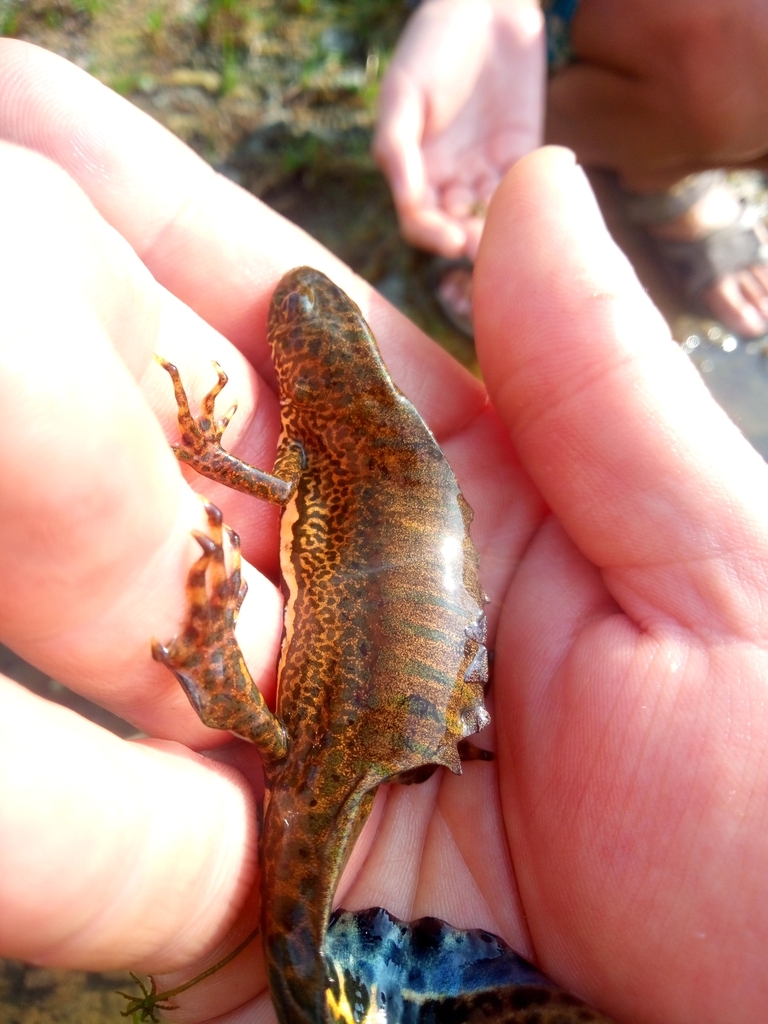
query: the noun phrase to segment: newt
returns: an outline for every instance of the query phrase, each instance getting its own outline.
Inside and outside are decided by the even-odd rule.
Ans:
[[[205,475],[283,507],[280,545],[285,608],[275,713],[271,713],[248,672],[233,632],[245,591],[239,568],[239,540],[208,504],[209,534],[197,536],[203,552],[188,576],[189,617],[184,630],[166,646],[153,642],[153,656],[173,670],[204,723],[242,736],[256,745],[264,763],[266,790],[260,823],[261,929],[272,997],[280,1024],[360,1023],[343,993],[350,983],[382,995],[375,964],[349,962],[350,935],[366,931],[364,916],[332,919],[332,901],[340,876],[382,782],[420,782],[441,766],[459,774],[461,757],[478,756],[467,740],[490,721],[482,698],[488,679],[485,614],[478,555],[468,532],[473,514],[429,428],[391,379],[359,307],[322,273],[304,266],[286,273],[275,289],[268,316],[268,337],[279,385],[282,432],[272,473],[253,468],[226,452],[219,444],[230,415],[214,420],[214,402],[228,379],[222,370],[194,420],[176,367],[160,359],[173,381],[181,433],[176,456]],[[225,568],[224,536],[229,538],[231,572]],[[582,1016],[558,1020],[605,1020]]]

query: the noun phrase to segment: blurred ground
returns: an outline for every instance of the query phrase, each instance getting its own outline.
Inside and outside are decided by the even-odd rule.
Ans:
[[[428,287],[430,257],[402,243],[388,189],[369,154],[378,81],[412,4],[402,0],[29,0],[0,0],[0,32],[39,44],[70,59],[156,118],[222,171],[322,241],[476,373],[473,345],[444,321]],[[679,305],[636,236],[623,224],[605,179],[592,176],[611,228],[633,258],[642,279],[717,397],[764,456],[768,456],[768,366],[762,341],[744,344],[716,323],[700,319]],[[115,1023],[123,1002],[112,989],[133,986],[123,973],[103,975],[48,970],[0,960],[0,1024]],[[0,670],[48,699],[56,700],[126,737],[133,728],[89,704],[0,648]],[[733,180],[747,197],[768,207],[765,183],[759,175],[740,175]]]

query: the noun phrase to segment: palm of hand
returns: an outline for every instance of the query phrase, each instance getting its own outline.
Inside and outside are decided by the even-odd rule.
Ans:
[[[415,243],[453,257],[460,252],[475,258],[487,205],[503,174],[516,160],[539,144],[542,133],[544,67],[540,16],[533,8],[471,0],[453,0],[446,4],[429,4],[417,11],[402,38],[382,87],[378,127],[374,149],[391,185],[404,233]]]
[[[504,174],[522,155],[533,150],[540,141],[540,106],[536,92],[537,76],[521,64],[535,63],[536,53],[521,54],[518,47],[504,47],[496,37],[493,53],[486,56],[478,78],[468,95],[465,82],[452,77],[440,83],[432,79],[423,87],[428,115],[422,140],[425,179],[424,204],[442,211],[466,235],[465,254],[473,259],[476,254],[488,205]]]
[[[392,788],[375,822],[376,840],[359,851],[339,901],[350,910],[381,905],[405,919],[436,915],[459,927],[481,927],[501,935],[568,985],[571,935],[580,934],[581,972],[609,969],[618,943],[636,956],[673,961],[678,972],[689,970],[676,927],[658,932],[653,921],[695,916],[703,933],[714,927],[725,934],[748,909],[750,896],[712,922],[708,896],[733,857],[733,835],[716,850],[725,817],[747,815],[747,803],[737,805],[734,777],[720,771],[733,730],[747,730],[751,697],[729,691],[728,671],[741,681],[759,680],[768,668],[768,657],[754,644],[744,644],[735,659],[725,650],[740,639],[724,628],[713,645],[701,640],[702,621],[683,622],[687,579],[698,570],[685,559],[645,571],[635,567],[598,571],[545,510],[531,485],[504,454],[475,481],[478,508],[487,508],[500,477],[510,482],[503,495],[504,523],[479,522],[481,547],[493,535],[501,546],[484,562],[492,566],[490,613],[498,625],[492,704],[497,762],[465,764],[463,778],[442,772],[424,785]],[[695,848],[708,849],[708,859],[691,857]],[[713,763],[702,754],[720,751]],[[709,699],[696,703],[702,689]]]

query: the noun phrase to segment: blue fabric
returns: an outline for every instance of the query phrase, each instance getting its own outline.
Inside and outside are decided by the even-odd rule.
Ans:
[[[573,60],[570,33],[570,26],[577,9],[579,0],[542,0],[542,9],[544,14],[546,28],[548,65],[550,73],[558,70]]]

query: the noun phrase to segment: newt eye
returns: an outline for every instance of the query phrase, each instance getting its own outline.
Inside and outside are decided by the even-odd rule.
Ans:
[[[311,312],[314,306],[315,300],[313,289],[307,285],[301,285],[297,290],[289,293],[283,300],[281,306],[281,316],[284,321],[289,321],[302,314],[306,315]]]

